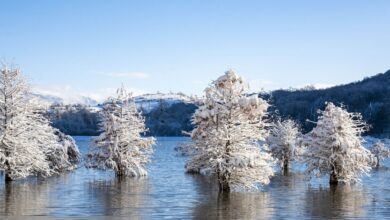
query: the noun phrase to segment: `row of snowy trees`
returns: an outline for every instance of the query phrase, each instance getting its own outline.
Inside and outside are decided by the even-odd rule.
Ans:
[[[43,116],[44,110],[39,104],[30,94],[29,86],[18,69],[3,64],[0,71],[0,169],[5,175],[5,181],[9,181],[30,176],[41,176],[45,177],[57,173],[75,168],[76,164],[80,158],[80,153],[73,139],[52,127],[47,119]]]
[[[44,116],[45,111],[38,101],[33,99],[28,85],[18,69],[10,67],[4,64],[0,71],[0,169],[5,175],[5,180],[9,181],[30,176],[39,176],[46,177],[60,172],[74,169],[82,157],[73,138],[52,127],[49,122]],[[103,133],[94,140],[95,146],[87,156],[86,164],[87,168],[112,169],[119,176],[143,176],[147,175],[146,166],[153,151],[152,147],[155,142],[154,138],[141,137],[147,131],[142,115],[137,109],[132,96],[122,87],[117,92],[115,97],[109,98],[104,104],[101,113],[101,128]]]
[[[256,95],[246,95],[247,87],[241,78],[233,71],[229,70],[222,76],[213,82],[205,91],[205,99],[192,118],[195,128],[191,133],[192,143],[181,147],[192,155],[186,165],[187,172],[209,175],[216,175],[221,191],[240,190],[252,190],[269,183],[274,173],[273,167],[278,160],[283,169],[287,170],[290,162],[294,160],[301,160],[307,164],[307,173],[312,176],[318,176],[330,175],[330,184],[359,182],[361,175],[368,173],[373,165],[379,165],[379,161],[389,156],[390,152],[384,145],[379,143],[374,146],[371,152],[364,147],[361,135],[368,127],[362,119],[360,114],[347,112],[343,107],[336,106],[332,103],[328,103],[324,111],[319,111],[320,115],[314,129],[306,135],[301,134],[296,123],[291,120],[278,120],[274,123],[270,123],[267,115],[268,103]]]
[[[301,134],[296,123],[291,120],[269,122],[267,111],[269,104],[256,95],[247,95],[247,84],[233,71],[228,71],[216,80],[205,90],[205,99],[193,116],[194,129],[191,134],[192,142],[186,147],[192,156],[186,165],[186,170],[190,172],[216,176],[221,191],[240,190],[252,190],[270,182],[270,178],[274,175],[274,166],[277,160],[283,169],[287,171],[290,161],[301,160],[307,163],[307,173],[316,176],[330,175],[330,184],[359,182],[361,175],[366,174],[370,171],[373,164],[379,165],[379,162],[390,155],[390,150],[380,143],[375,145],[371,152],[364,148],[361,134],[368,129],[360,114],[348,113],[342,106],[338,107],[329,102],[324,111],[320,111],[320,115],[314,129],[306,135]],[[18,70],[4,65],[0,74],[0,170],[4,172],[6,181],[34,175],[44,177],[74,168],[80,159],[80,154],[73,139],[53,128],[44,116],[42,107],[30,96],[29,87]],[[147,175],[146,167],[153,152],[154,138],[142,137],[147,130],[143,116],[137,109],[132,96],[123,87],[117,90],[116,96],[110,98],[103,104],[101,124],[102,134],[94,140],[95,145],[87,156],[86,164],[87,168],[112,169],[119,176],[130,176],[134,177]]]

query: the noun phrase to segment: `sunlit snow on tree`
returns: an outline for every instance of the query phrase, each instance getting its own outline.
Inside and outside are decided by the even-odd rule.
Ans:
[[[284,171],[288,171],[289,163],[295,160],[302,154],[302,149],[299,145],[299,141],[300,133],[297,124],[292,120],[289,119],[284,121],[278,120],[274,123],[270,131],[270,135],[268,136],[267,141],[268,145],[273,157],[277,159]]]
[[[60,172],[74,169],[81,158],[81,155],[77,146],[74,140],[70,135],[66,135],[57,129],[53,128],[50,124],[49,120],[43,116],[45,109],[39,105],[41,104],[32,98],[29,103],[30,110],[35,114],[27,115],[26,116],[29,120],[29,125],[32,129],[36,129],[30,138],[31,142],[39,146],[46,156],[46,160],[48,161],[50,169],[51,169],[55,172]]]
[[[144,119],[141,114],[137,109],[132,96],[122,87],[117,90],[116,96],[108,99],[104,104],[102,111],[102,122],[101,124],[103,132],[100,136],[95,139],[95,146],[92,152],[88,154],[87,161],[87,167],[102,169],[110,169],[114,170],[117,176],[129,176],[134,177],[147,175],[146,165],[148,164],[151,155],[153,151],[152,147],[155,142],[154,138],[141,137],[141,134],[144,134],[147,130],[145,126]]]
[[[5,172],[5,180],[8,181],[33,175],[37,175],[45,177],[61,171],[72,169],[78,161],[79,153],[74,141],[70,136],[66,136],[68,140],[68,143],[61,142],[60,136],[65,136],[64,134],[50,126],[49,121],[43,117],[43,110],[38,103],[29,96],[29,86],[24,79],[19,70],[3,64],[0,74],[0,169]]]
[[[264,119],[267,115],[268,103],[256,95],[248,96],[245,94],[246,86],[242,79],[234,71],[229,70],[210,85],[205,91],[205,101],[194,114],[193,118],[193,122],[196,126],[191,135],[194,149],[192,157],[186,165],[187,172],[217,175],[220,190],[224,191],[235,190],[251,190],[256,189],[263,184],[268,184],[274,172],[272,167],[274,160],[269,153],[266,152],[266,146],[260,145],[259,140],[264,141],[267,134],[266,128],[267,124]]]
[[[325,110],[321,111],[316,126],[306,137],[305,143],[308,147],[305,155],[307,164],[307,172],[315,176],[330,175],[330,184],[336,184],[340,182],[348,184],[358,182],[363,174],[367,174],[371,169],[371,165],[373,157],[369,150],[363,148],[363,141],[361,134],[366,130],[367,126],[363,120],[361,115],[357,113],[350,113],[341,107],[337,107],[332,103],[327,103]]]

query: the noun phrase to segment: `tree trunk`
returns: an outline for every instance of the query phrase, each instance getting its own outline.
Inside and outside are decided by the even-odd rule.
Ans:
[[[379,157],[376,157],[377,162],[376,160],[377,164],[376,162],[376,168],[379,168],[380,166],[380,162]]]
[[[222,192],[228,192],[230,191],[230,187],[228,182],[225,176],[226,175],[221,175],[218,171],[218,177],[219,187],[219,191]]]
[[[119,178],[123,176],[123,173],[121,169],[119,168],[116,172],[116,177],[120,177]]]
[[[329,181],[330,185],[337,185],[338,183],[338,178],[336,174],[337,164],[335,161],[331,168],[330,180]]]
[[[118,184],[119,187],[121,182],[126,180],[127,177],[125,175],[121,174],[122,175],[116,175],[115,181],[118,182],[115,184]]]
[[[9,173],[11,169],[8,159],[5,161],[6,168],[5,173],[5,182],[8,183],[14,180],[11,178]],[[6,156],[10,155],[8,154],[10,153],[6,153]]]
[[[330,175],[330,180],[329,181],[330,185],[337,185],[338,184],[338,180],[337,176],[333,170]]]
[[[220,169],[218,167],[218,170],[217,175],[218,173],[219,188],[220,192],[228,192],[230,191],[230,187],[228,182],[227,177],[229,174],[226,172],[222,174]],[[228,140],[225,145],[225,155],[229,156],[230,154],[230,147],[229,149],[230,144],[230,140]],[[226,159],[226,163],[229,163],[229,161],[230,160]]]
[[[283,163],[283,171],[284,175],[287,175],[288,174],[289,166],[289,161],[288,160],[284,160]]]
[[[9,182],[13,181],[13,180],[7,172],[5,175],[5,183],[9,183]]]
[[[116,172],[114,173],[116,173],[116,177],[122,177],[124,174],[122,167],[120,163],[120,158],[117,156],[116,156],[112,159],[115,161],[117,168]]]
[[[228,183],[225,178],[223,178],[219,180],[219,190],[223,192],[228,192],[230,191],[230,187]]]

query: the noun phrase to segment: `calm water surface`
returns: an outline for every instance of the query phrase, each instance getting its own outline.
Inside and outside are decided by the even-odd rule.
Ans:
[[[118,216],[130,219],[279,219],[291,218],[296,219],[311,219],[315,218],[332,219],[348,218],[375,219],[382,219],[390,216],[390,169],[384,168],[373,171],[370,177],[365,177],[361,185],[346,187],[328,188],[327,179],[307,180],[303,174],[301,165],[294,165],[291,172],[285,176],[278,173],[272,180],[272,184],[263,188],[263,192],[219,194],[214,182],[209,178],[185,174],[184,169],[185,157],[177,156],[174,148],[178,142],[185,141],[185,138],[158,138],[158,142],[150,169],[148,178],[137,179],[116,179],[112,172],[91,170],[80,168],[76,171],[42,180],[31,179],[22,181],[16,181],[5,186],[2,180],[0,186],[0,216],[24,215],[45,216]],[[84,153],[89,149],[90,137],[75,137],[80,149]],[[389,163],[384,164],[390,168]]]

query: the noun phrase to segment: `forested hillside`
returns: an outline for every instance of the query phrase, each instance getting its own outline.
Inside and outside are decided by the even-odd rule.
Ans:
[[[159,136],[179,136],[183,135],[181,131],[190,131],[193,129],[193,125],[191,123],[191,118],[197,107],[194,103],[176,103],[172,105],[164,108],[164,104],[157,108],[156,108],[149,112],[144,114],[146,122],[146,125],[149,129],[148,135]]]
[[[181,136],[183,131],[189,131],[193,129],[193,125],[191,123],[191,117],[197,107],[195,102],[183,100],[173,100],[170,98],[165,99],[159,99],[159,101],[147,100],[137,103],[145,118],[145,122],[148,129],[147,135],[160,136]],[[83,105],[69,105],[55,104],[49,107],[47,115],[52,123],[53,126],[70,135],[82,135],[94,136],[100,134],[99,127],[99,123],[100,119],[99,114],[100,107],[91,107]]]
[[[309,131],[315,124],[309,121],[317,121],[317,109],[323,110],[327,101],[345,105],[346,109],[351,112],[361,112],[365,120],[371,125],[371,129],[367,134],[378,136],[385,136],[390,137],[390,70],[385,73],[376,75],[357,82],[325,89],[278,90],[268,93],[259,95],[271,102],[271,109],[272,114],[277,114],[285,118],[289,117],[299,122],[305,132]],[[197,108],[196,101],[190,99],[180,98],[174,98],[170,95],[164,98],[164,94],[159,94],[159,98],[149,95],[138,100],[137,103],[144,114],[147,126],[149,130],[148,134],[156,136],[177,136],[182,134],[182,131],[188,131],[192,130],[191,117]],[[99,116],[97,112],[99,108],[93,108],[80,105],[53,105],[49,111],[50,119],[55,127],[68,134],[75,135],[95,135],[99,134],[98,127]]]
[[[283,90],[278,90],[274,91],[269,95],[265,95],[273,106],[271,111],[276,112],[277,110],[282,117],[290,117],[300,122],[305,131],[310,131],[314,124],[306,120],[316,121],[317,117],[317,109],[324,109],[325,102],[329,101],[339,104],[344,104],[347,110],[351,112],[360,112],[363,116],[364,120],[372,126],[368,134],[382,136],[390,137],[390,71],[387,72],[370,77],[357,82],[325,89],[315,90],[297,90],[293,91]]]
[[[70,105],[54,104],[48,109],[47,115],[53,126],[59,129],[63,132],[70,135],[89,136],[95,136],[99,134],[99,122],[100,118],[98,113],[97,113],[96,109],[88,107],[84,105]]]

